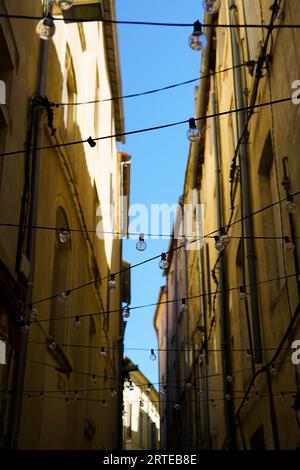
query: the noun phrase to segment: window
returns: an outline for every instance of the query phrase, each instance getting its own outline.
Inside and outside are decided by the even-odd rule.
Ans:
[[[52,295],[56,295],[66,290],[69,284],[70,259],[71,251],[71,241],[62,244],[59,239],[59,232],[56,232],[54,260],[52,287]],[[59,303],[57,298],[53,298],[51,304],[51,310],[50,317],[52,321],[49,322],[49,334],[54,337],[57,343],[64,343],[66,336],[66,328],[67,322],[59,321],[54,321],[57,319],[66,315],[67,311],[66,302],[62,303]],[[68,224],[66,215],[63,209],[59,208],[57,211],[56,220],[56,227],[68,228]]]
[[[65,70],[66,72],[63,89],[63,93],[69,104],[75,103],[77,100],[77,88],[74,67],[72,58],[69,46],[67,46],[65,61]],[[69,106],[64,106],[64,125],[68,134],[71,134],[73,130],[73,127],[76,121],[76,106]]]
[[[276,168],[274,160],[272,141],[270,131],[266,139],[260,160],[258,173],[259,177],[261,201],[261,207],[267,206],[280,198],[277,191]],[[264,253],[266,265],[270,278],[284,277],[283,253],[282,240],[278,239],[270,239],[268,242],[263,244]],[[263,236],[278,237],[283,235],[281,231],[280,206],[278,205],[272,207],[260,218],[261,226],[263,229]],[[278,299],[278,295],[280,291],[280,287],[284,284],[284,280],[273,282],[268,285],[271,302],[271,311]]]

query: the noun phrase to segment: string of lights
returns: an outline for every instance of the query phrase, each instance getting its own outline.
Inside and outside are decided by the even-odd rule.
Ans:
[[[91,137],[84,139],[62,143],[43,146],[30,150],[47,150],[88,143],[90,147],[95,148],[97,141],[101,141],[107,139],[116,138],[159,130],[186,124],[192,125],[189,130],[190,132],[193,128],[193,121],[200,121],[216,117],[223,116],[253,109],[258,109],[263,107],[292,101],[292,96],[279,99],[254,105],[250,107],[246,106],[241,108],[233,109],[204,116],[193,118],[183,120],[151,127],[104,136],[98,137]],[[24,154],[26,149],[21,149],[19,150],[15,150],[3,153],[0,153],[0,157]],[[189,137],[190,141],[195,142],[199,139],[193,140]]]
[[[121,232],[115,231],[108,231],[95,229],[95,230],[88,229],[70,228],[72,227],[65,228],[50,226],[36,225],[31,227],[38,230],[45,230],[58,232],[62,237],[63,235],[68,236],[67,232],[72,233],[93,233],[106,235],[119,236],[124,236],[125,234]],[[278,236],[256,235],[251,237],[244,235],[237,235],[229,237],[232,239],[245,239],[249,238],[257,240],[284,240],[286,236]],[[155,238],[173,238],[175,234],[153,233],[144,233],[142,234],[144,237]],[[29,228],[30,226],[28,224],[10,223],[0,222],[0,227],[23,228]],[[138,232],[126,232],[126,236],[133,237],[140,237],[142,233]],[[178,236],[183,239],[186,238],[194,238],[196,235],[190,235],[183,233]],[[199,236],[198,240],[205,239],[214,239],[214,235],[204,235],[200,238]],[[300,239],[300,237],[296,236],[295,239]]]
[[[109,288],[116,288],[116,283],[115,278],[117,274],[121,274],[127,271],[140,266],[157,259],[161,258],[160,267],[164,269],[168,268],[168,262],[165,256],[170,253],[185,247],[192,243],[198,241],[202,238],[196,238],[183,244],[179,245],[174,248],[169,250],[164,253],[157,255],[145,260],[125,268],[116,273],[111,274],[101,278],[97,278],[93,280],[80,285],[73,288],[68,289],[64,292],[55,294],[32,302],[32,305],[34,305],[57,298],[60,298],[63,303],[70,294],[74,292],[95,284],[95,283],[109,279]],[[258,214],[274,206],[283,202],[287,201],[287,197],[275,202],[274,202],[240,218],[231,223],[230,227],[231,226],[235,225],[248,218]],[[286,248],[292,252],[295,248],[288,237],[285,237]],[[217,229],[205,235],[205,236],[209,236],[218,233],[220,229]],[[300,192],[300,191],[297,191],[291,195],[295,198]],[[229,225],[225,228],[229,229]],[[216,240],[216,244],[219,240]],[[216,246],[220,246],[220,244]]]
[[[127,20],[99,19],[100,18],[88,19],[79,19],[75,18],[71,20],[67,20],[66,24],[79,23],[83,23],[100,22],[110,24],[145,26],[174,27],[188,27],[190,28],[194,26],[194,22],[192,23],[164,22],[158,22]],[[229,24],[201,23],[202,28],[217,28],[240,29],[260,29],[262,28],[267,29],[270,27],[267,25],[255,24],[237,24],[233,25]],[[0,13],[0,17],[5,18],[23,20],[37,20],[35,21],[43,20],[43,17],[39,16],[31,15],[26,15],[10,14]],[[276,29],[285,29],[300,28],[300,24],[274,24],[272,27]],[[59,21],[66,21],[64,17],[58,16],[54,16],[52,20]]]
[[[194,83],[199,81],[221,73],[225,73],[232,70],[236,68],[254,66],[256,63],[256,61],[251,61],[232,67],[225,68],[221,70],[215,71],[197,78],[191,79],[173,84],[154,89],[141,92],[134,93],[128,94],[121,96],[117,96],[109,98],[97,100],[91,100],[79,102],[51,102],[51,106],[76,106],[87,105],[126,99],[149,95],[157,93],[179,87],[189,84]]]

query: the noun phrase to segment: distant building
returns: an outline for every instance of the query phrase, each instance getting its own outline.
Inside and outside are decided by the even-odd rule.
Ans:
[[[159,402],[159,395],[154,386],[150,384],[148,380],[139,369],[129,372],[128,381],[124,383],[123,401],[123,448],[127,450],[155,450],[159,449],[160,435]]]

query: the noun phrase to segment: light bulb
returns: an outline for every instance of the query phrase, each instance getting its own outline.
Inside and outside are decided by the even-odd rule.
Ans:
[[[206,12],[210,14],[213,14],[218,12],[220,8],[221,3],[220,0],[203,0],[203,7]]]
[[[91,148],[94,148],[96,145],[96,143],[92,137],[90,137],[87,139],[87,143],[89,144]]]
[[[189,382],[186,382],[185,387],[186,390],[189,391],[193,389],[193,385]]]
[[[154,349],[151,349],[150,355],[150,359],[151,361],[155,361],[156,359],[156,355],[154,351]]]
[[[100,351],[100,355],[103,357],[107,357],[107,352],[106,352],[104,347],[101,347]]]
[[[211,401],[211,405],[212,407],[216,407],[216,402],[213,398]]]
[[[81,324],[80,317],[78,316],[77,315],[74,322],[74,326],[77,328],[79,328]]]
[[[223,243],[224,247],[228,246],[230,243],[230,238],[228,234],[226,233],[224,228],[222,226],[220,229],[220,241]]]
[[[186,304],[186,300],[184,299],[182,299],[182,303],[180,307],[180,312],[183,313],[187,311],[188,309]]]
[[[139,404],[141,409],[142,407],[143,409],[144,403],[144,401],[142,400],[141,399]]]
[[[284,394],[282,391],[279,395],[279,396],[281,403],[284,401]]]
[[[180,404],[176,403],[174,406],[174,409],[178,411],[180,408]]]
[[[111,274],[110,277],[109,282],[108,280],[108,285],[109,289],[114,289],[118,286],[117,285],[115,278],[115,274]]]
[[[239,290],[239,297],[241,301],[245,301],[247,297],[246,291],[244,286],[241,286]]]
[[[78,391],[76,389],[75,394],[75,398],[76,400],[79,399],[80,395]]]
[[[55,350],[56,348],[56,342],[55,341],[51,341],[48,346],[50,350]]]
[[[39,21],[36,27],[36,32],[40,38],[40,39],[44,40],[48,40],[52,38],[54,36],[56,29],[53,18],[49,12],[48,15],[44,18]]]
[[[150,393],[151,391],[151,385],[149,382],[145,390],[147,392],[145,393]]]
[[[128,387],[130,391],[133,391],[134,390],[134,386],[132,380],[129,381],[129,386]]]
[[[200,141],[201,136],[201,132],[200,131],[196,126],[195,120],[194,118],[190,118],[189,121],[189,128],[187,132],[187,138],[191,143],[195,143]]]
[[[40,392],[39,396],[41,400],[42,399],[44,398],[44,392]]]
[[[295,244],[291,241],[289,237],[285,236],[284,238],[285,244],[285,248],[289,251],[293,252],[295,249]]]
[[[69,406],[70,402],[69,398],[65,398],[65,403],[68,407]]]
[[[166,253],[162,253],[161,255],[161,259],[159,263],[159,265],[160,269],[164,270],[168,269],[169,265],[169,263],[166,257]]]
[[[31,315],[32,320],[35,320],[36,319],[38,315],[38,311],[37,308],[36,308],[32,306],[30,307]]]
[[[274,364],[272,364],[271,367],[271,371],[272,375],[275,375],[273,376],[277,375],[277,366]]]
[[[223,251],[225,247],[221,240],[219,236],[215,236],[214,238],[215,242],[215,248],[220,252],[222,252]]]
[[[28,332],[30,329],[30,322],[26,322],[23,326],[22,328],[24,332]]]
[[[225,397],[227,401],[230,401],[231,399],[231,395],[230,394],[226,394]]]
[[[92,384],[95,384],[93,385],[97,384],[97,378],[95,374],[92,374],[91,379]]]
[[[59,235],[59,239],[62,244],[64,244],[68,243],[71,237],[69,231],[63,228],[60,231]]]
[[[228,374],[230,375],[227,375],[226,380],[228,383],[231,383],[233,379],[232,375]]]
[[[108,407],[108,402],[106,400],[102,400],[102,406],[104,407]]]
[[[55,2],[60,9],[63,10],[67,10],[71,8],[73,6],[74,0],[55,0]]]
[[[116,398],[117,396],[117,391],[115,389],[111,389],[111,396],[112,398]]]
[[[246,358],[249,359],[250,359],[252,355],[250,350],[248,349],[246,352]]]
[[[297,212],[297,208],[295,203],[294,200],[293,196],[289,195],[285,204],[285,208],[289,213],[294,214]]]
[[[68,297],[70,293],[70,291],[66,290],[67,291],[63,291],[58,297],[58,302],[60,303],[64,303]]]
[[[202,31],[202,26],[200,22],[196,21],[194,24],[194,28],[193,32],[189,37],[189,45],[192,50],[196,51],[200,51],[205,48],[207,44],[207,40],[205,35]]]
[[[130,317],[130,308],[128,306],[124,309],[123,314],[123,318],[127,318],[126,319]]]
[[[142,232],[139,236],[139,240],[136,244],[136,248],[137,250],[142,252],[143,251],[146,249],[146,244],[144,240],[144,235]]]

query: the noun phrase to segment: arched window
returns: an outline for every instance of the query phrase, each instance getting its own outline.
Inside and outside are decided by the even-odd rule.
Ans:
[[[59,237],[60,233],[59,229],[56,233],[55,244],[53,269],[52,290],[52,296],[63,292],[69,288],[69,278],[71,254],[71,240],[62,243]],[[60,303],[57,298],[52,299],[50,316],[51,320],[49,323],[49,334],[54,337],[56,342],[60,344],[65,342],[68,322],[64,320],[60,320],[58,319],[66,315],[69,301],[68,297],[65,302]],[[56,218],[56,227],[63,229],[68,229],[68,223],[66,215],[63,209],[61,207],[57,209]]]

